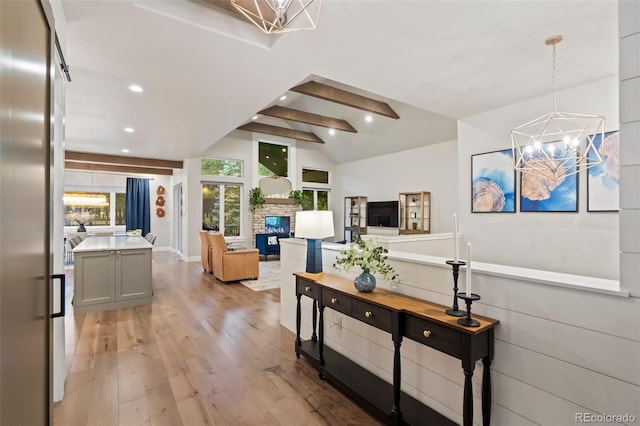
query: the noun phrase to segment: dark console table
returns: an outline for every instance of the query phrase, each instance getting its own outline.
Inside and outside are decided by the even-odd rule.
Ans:
[[[401,366],[400,349],[403,336],[461,360],[465,378],[463,408],[463,426],[473,425],[473,409],[472,378],[476,361],[482,359],[484,367],[482,382],[482,403],[483,425],[490,425],[491,392],[490,365],[493,357],[494,339],[494,327],[498,324],[497,320],[473,315],[481,326],[473,328],[457,325],[457,318],[444,314],[447,307],[376,288],[372,293],[361,293],[356,290],[352,281],[327,274],[296,273],[296,295],[297,299],[295,352],[297,356],[304,355],[318,370],[320,377],[328,379],[338,388],[384,422],[390,424],[412,424],[455,425],[452,421],[401,391]],[[324,345],[324,310],[328,307],[353,318],[390,333],[394,347],[393,384],[389,384],[344,356]],[[313,299],[312,338],[303,341],[300,336],[301,322],[301,299],[303,295]]]

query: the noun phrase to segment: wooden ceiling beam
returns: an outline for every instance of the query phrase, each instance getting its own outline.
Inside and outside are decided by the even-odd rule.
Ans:
[[[168,175],[173,175],[173,169],[163,168],[141,167],[121,165],[92,163],[69,161],[65,161],[65,169],[71,169],[92,171],[128,173],[145,174]]]
[[[324,127],[353,133],[357,133],[357,130],[349,123],[345,120],[330,117],[280,106],[273,106],[258,112],[258,114],[279,118],[286,120],[294,121],[312,125]]]
[[[289,89],[292,91],[306,95],[337,103],[395,119],[400,119],[399,115],[386,103],[350,92],[313,81],[310,81]]]
[[[279,136],[296,139],[297,140],[324,144],[323,140],[313,133],[300,131],[276,126],[259,123],[251,122],[236,128],[242,130],[262,133]]]
[[[65,151],[65,160],[74,161],[78,161],[94,163],[101,163],[127,165],[137,166],[156,167],[171,169],[175,168],[179,169],[183,169],[183,162],[179,161],[163,160],[137,157],[133,157],[113,155],[108,155],[88,153],[72,151]]]

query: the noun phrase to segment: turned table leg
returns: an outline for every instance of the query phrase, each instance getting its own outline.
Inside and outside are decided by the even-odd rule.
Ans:
[[[301,345],[301,340],[300,336],[301,330],[301,294],[297,293],[296,296],[297,300],[296,311],[296,355],[299,359],[300,354],[298,350],[298,349]]]

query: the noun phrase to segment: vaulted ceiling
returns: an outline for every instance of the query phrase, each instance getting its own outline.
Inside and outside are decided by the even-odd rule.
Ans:
[[[326,1],[323,5],[317,30],[269,36],[215,4],[220,1],[158,0],[103,1],[61,0],[67,18],[66,55],[73,81],[67,85],[66,122],[66,148],[73,151],[179,160],[196,157],[227,134],[242,126],[260,126],[263,133],[270,125],[314,135],[321,141],[306,141],[338,163],[450,140],[456,138],[456,119],[537,96],[548,95],[551,90],[551,51],[543,41],[552,34],[563,34],[565,41],[558,46],[558,88],[570,87],[617,73],[617,2],[613,0],[523,1]],[[366,111],[291,90],[314,81],[386,104],[398,114],[399,120],[376,113],[372,122],[365,121]],[[338,128],[338,122],[311,123],[319,115],[347,122],[355,130],[338,130],[331,136],[329,125]],[[134,82],[144,87],[144,93],[133,93],[126,88]],[[124,126],[136,129],[132,134],[123,131]]]

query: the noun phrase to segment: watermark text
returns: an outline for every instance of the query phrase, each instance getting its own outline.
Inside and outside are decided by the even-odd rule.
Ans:
[[[628,413],[624,414],[600,414],[584,412],[582,413],[575,413],[575,422],[578,423],[607,424],[605,423],[636,423],[636,416]]]

